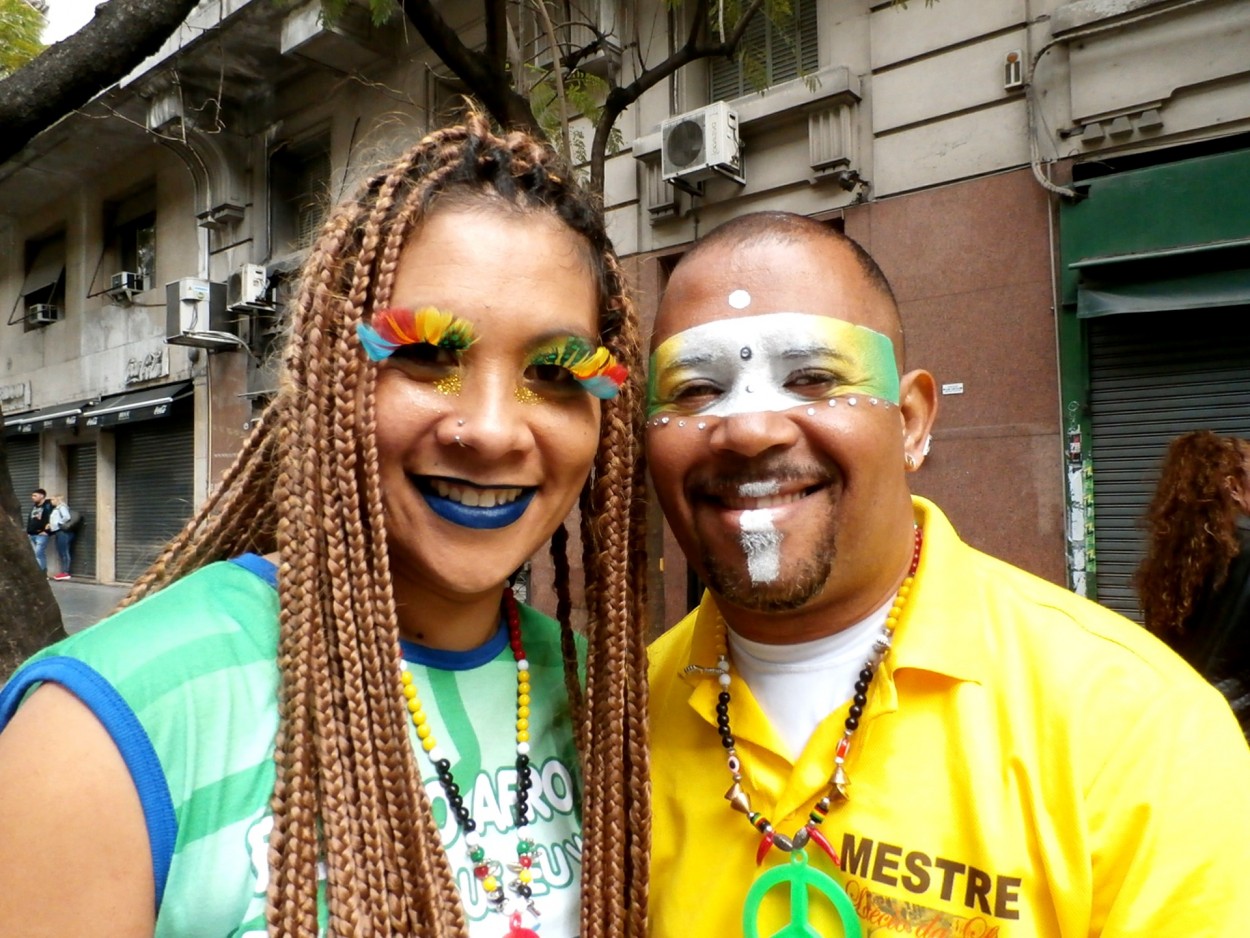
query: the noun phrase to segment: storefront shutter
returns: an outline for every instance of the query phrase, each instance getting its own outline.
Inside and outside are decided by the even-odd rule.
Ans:
[[[20,522],[21,530],[25,530],[26,520],[31,508],[30,493],[36,488],[40,487],[39,446],[39,436],[35,435],[29,438],[10,437],[5,440],[5,450],[8,468],[14,491],[21,511]]]
[[[96,540],[98,529],[98,515],[96,499],[97,471],[97,452],[94,444],[80,444],[67,447],[66,452],[68,479],[67,498],[70,507],[83,515],[84,521],[73,542],[71,557],[71,573],[75,576],[95,577],[96,573]]]
[[[169,416],[128,426],[120,425],[116,432],[116,519],[115,575],[118,581],[132,581],[139,577],[159,554],[168,540],[178,532],[193,513],[193,414],[190,399],[170,405],[173,409]]]
[[[1102,603],[1140,622],[1140,613],[1131,578],[1144,552],[1145,534],[1142,521],[1155,487],[1165,450],[1175,436],[1198,428],[1250,438],[1250,308],[1238,308],[1112,316],[1090,320],[1090,389],[1097,599]]]

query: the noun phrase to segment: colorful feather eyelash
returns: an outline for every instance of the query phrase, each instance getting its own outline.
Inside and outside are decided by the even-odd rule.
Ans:
[[[558,365],[568,370],[587,392],[600,399],[607,400],[614,399],[627,378],[628,371],[604,346],[593,347],[583,338],[571,336],[543,348],[529,362],[533,365]]]
[[[372,361],[381,361],[389,357],[397,348],[407,345],[425,343],[454,351],[462,351],[470,347],[477,339],[472,322],[428,306],[416,310],[391,308],[375,312],[370,323],[357,323],[357,334],[366,353]]]

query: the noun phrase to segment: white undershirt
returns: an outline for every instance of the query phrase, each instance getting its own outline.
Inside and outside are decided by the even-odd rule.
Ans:
[[[863,620],[830,636],[798,644],[767,644],[749,640],[728,629],[728,638],[733,663],[740,679],[746,683],[777,733],[788,746],[791,758],[797,758],[819,724],[831,713],[853,696],[859,673],[871,657],[873,644],[880,632],[892,603],[892,599]]]

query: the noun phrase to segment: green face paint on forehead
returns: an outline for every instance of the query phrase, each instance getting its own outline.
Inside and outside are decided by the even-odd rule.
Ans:
[[[838,319],[805,313],[780,312],[761,315],[715,320],[678,333],[661,343],[651,356],[648,384],[648,414],[692,414],[721,417],[737,414],[781,411],[839,397],[859,395],[899,404],[899,378],[892,341],[882,333]]]

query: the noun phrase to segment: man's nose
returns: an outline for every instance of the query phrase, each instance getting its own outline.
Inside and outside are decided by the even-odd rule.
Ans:
[[[715,420],[709,428],[711,432],[710,442],[714,449],[747,457],[755,457],[777,447],[785,448],[793,445],[799,438],[798,426],[783,412],[753,412],[728,415]]]

